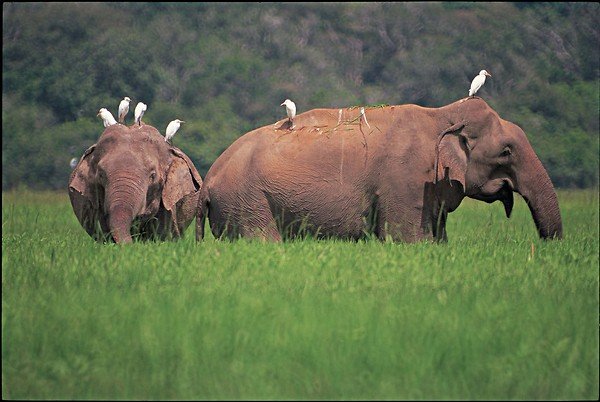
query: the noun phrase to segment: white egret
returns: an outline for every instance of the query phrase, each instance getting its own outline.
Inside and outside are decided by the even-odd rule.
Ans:
[[[178,119],[175,119],[169,123],[166,129],[165,140],[166,142],[170,142],[170,141],[173,137],[180,127],[181,122],[182,124],[186,122]]]
[[[285,106],[287,115],[292,127],[292,129],[294,125],[293,120],[296,114],[296,106],[294,102],[288,99],[287,99],[279,106]]]
[[[147,109],[147,105],[145,103],[139,102],[136,106],[134,111],[135,123],[136,123],[141,126],[141,119],[144,113]]]
[[[114,118],[112,114],[105,108],[101,108],[96,116],[100,116],[102,118],[104,125],[105,128],[115,124],[117,124],[117,122]]]
[[[73,169],[77,166],[78,160],[77,158],[73,157],[70,162],[70,166],[72,170]]]
[[[491,77],[491,75],[485,70],[481,70],[477,76],[473,79],[469,92],[469,96],[474,96],[477,92],[483,85],[485,83],[486,77],[487,76]]]
[[[131,99],[127,96],[120,102],[118,110],[118,119],[120,123],[123,123],[126,116],[129,110],[129,105],[131,101]]]

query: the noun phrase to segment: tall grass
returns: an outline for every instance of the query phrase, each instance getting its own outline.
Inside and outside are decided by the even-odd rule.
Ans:
[[[137,243],[123,247],[112,244],[97,244],[80,228],[65,194],[20,192],[3,193],[2,224],[2,390],[4,399],[593,399],[599,398],[598,297],[598,191],[558,192],[565,234],[563,241],[538,240],[532,218],[523,200],[516,200],[512,218],[507,220],[499,203],[489,205],[467,199],[448,219],[449,243],[392,244],[371,240],[355,242],[306,239],[276,244],[251,241],[220,242],[209,236],[203,243],[195,243],[192,226],[181,241]]]

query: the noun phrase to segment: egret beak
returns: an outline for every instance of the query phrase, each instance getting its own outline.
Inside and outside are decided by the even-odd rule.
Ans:
[[[185,121],[180,121],[180,123],[185,123]]]
[[[489,77],[492,77],[492,75],[488,73],[485,74]]]
[[[286,104],[284,103],[283,103],[279,106],[284,106]]]

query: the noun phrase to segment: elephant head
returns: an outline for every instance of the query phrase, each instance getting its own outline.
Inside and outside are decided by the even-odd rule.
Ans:
[[[76,216],[88,234],[97,240],[112,239],[119,244],[132,242],[132,233],[146,239],[156,235],[162,238],[169,236],[180,237],[185,229],[193,220],[202,179],[191,161],[181,150],[166,143],[163,136],[152,126],[146,125],[129,127],[118,124],[107,127],[100,137],[97,143],[88,148],[71,174],[68,187],[71,203]]]
[[[438,208],[442,210],[442,221],[449,209],[441,206],[441,201],[460,199],[464,196],[490,203],[498,200],[503,203],[507,217],[510,217],[513,205],[513,192],[519,193],[525,200],[531,212],[540,237],[545,239],[562,237],[562,223],[556,193],[548,175],[530,144],[523,130],[515,124],[503,119],[479,97],[464,99],[439,109],[438,121],[442,121],[435,150],[434,182],[438,201]],[[450,201],[450,210],[456,206]]]

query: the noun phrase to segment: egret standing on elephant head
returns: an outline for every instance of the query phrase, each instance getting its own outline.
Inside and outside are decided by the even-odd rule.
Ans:
[[[134,113],[134,115],[135,123],[141,126],[141,119],[143,115],[147,109],[147,105],[145,103],[139,102],[136,106]]]
[[[120,123],[123,123],[126,116],[129,110],[129,104],[132,100],[127,96],[120,102],[118,110],[118,118]]]
[[[481,70],[479,74],[473,79],[469,92],[469,97],[474,96],[477,92],[483,85],[485,83],[486,77],[487,76],[491,77],[491,75],[485,70]]]
[[[96,116],[100,116],[103,121],[104,126],[105,128],[115,124],[117,124],[117,122],[114,118],[112,114],[105,108],[101,108]]]
[[[175,119],[169,123],[166,129],[165,140],[165,141],[169,143],[180,127],[181,123],[185,123],[186,122],[178,119]]]

